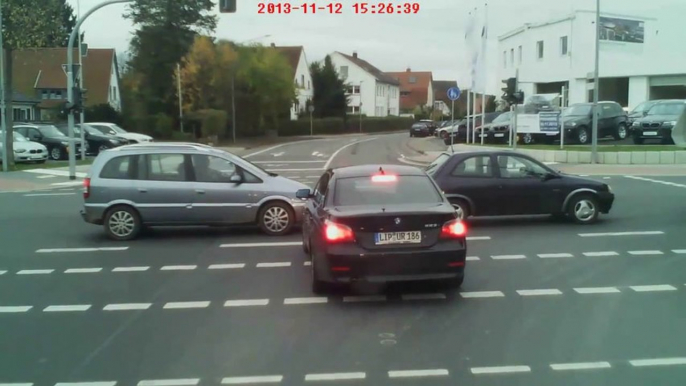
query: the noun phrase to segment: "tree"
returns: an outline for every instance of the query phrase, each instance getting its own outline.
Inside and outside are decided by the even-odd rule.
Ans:
[[[183,100],[183,109],[186,111],[194,111],[213,107],[215,100],[215,91],[214,87],[216,82],[215,77],[217,73],[216,69],[218,66],[217,53],[213,41],[208,36],[197,36],[194,43],[189,52],[181,61],[181,72],[175,76],[180,76]]]
[[[67,45],[69,35],[75,26],[76,20],[73,9],[65,0],[45,0],[28,2],[24,0],[2,0],[2,13],[3,17],[1,29],[3,35],[5,67],[5,98],[6,104],[5,125],[7,129],[5,133],[6,147],[4,151],[8,155],[9,165],[14,164],[12,156],[13,150],[12,128],[13,124],[13,108],[12,103],[13,87],[12,83],[13,69],[12,50],[23,48],[63,47]]]
[[[314,92],[313,94],[312,103],[315,109],[313,115],[319,118],[332,117],[346,117],[348,101],[346,94],[346,86],[344,81],[339,75],[332,63],[330,56],[326,55],[323,63],[317,62],[313,62],[310,67],[310,71],[312,76]]]
[[[209,33],[215,30],[217,18],[209,12],[214,8],[213,0],[136,0],[124,16],[140,27],[131,40],[131,56],[130,65],[133,71],[141,75],[140,79],[138,100],[146,105],[146,110],[153,114],[161,112],[173,115],[177,106],[174,77],[177,65],[186,54],[193,43],[196,35],[203,32]]]

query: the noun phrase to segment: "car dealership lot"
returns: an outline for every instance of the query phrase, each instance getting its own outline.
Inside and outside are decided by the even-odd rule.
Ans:
[[[384,286],[359,283],[350,291],[314,296],[310,290],[310,271],[297,234],[276,238],[248,229],[208,228],[153,229],[134,241],[118,243],[106,239],[99,228],[83,223],[78,214],[82,201],[79,191],[60,191],[70,195],[44,196],[31,191],[0,195],[0,321],[0,345],[13,351],[0,362],[0,382],[45,385],[80,382],[92,385],[347,384],[384,385],[498,385],[567,384],[642,385],[681,385],[686,377],[686,328],[683,323],[686,297],[686,257],[684,189],[686,177],[651,177],[593,176],[612,186],[617,198],[612,211],[590,227],[538,218],[514,219],[482,219],[470,221],[465,282],[460,291],[429,283]],[[312,186],[326,166],[388,162],[399,157],[407,134],[369,137],[367,142],[355,143],[350,138],[286,145],[247,158]]]

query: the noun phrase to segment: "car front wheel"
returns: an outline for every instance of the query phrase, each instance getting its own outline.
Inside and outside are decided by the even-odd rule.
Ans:
[[[626,139],[628,133],[627,131],[627,127],[623,124],[620,124],[617,128],[614,137],[617,140],[622,140]]]
[[[590,139],[589,130],[585,127],[579,127],[577,130],[576,135],[578,143],[584,145],[589,143]]]
[[[126,241],[134,239],[140,232],[142,228],[141,218],[136,210],[128,206],[115,206],[106,213],[103,225],[104,225],[105,231],[108,237],[116,241]]]
[[[599,214],[598,203],[596,198],[590,195],[582,194],[573,197],[570,201],[568,207],[568,214],[576,223],[583,224],[591,224],[597,221]]]
[[[470,214],[470,210],[468,205],[467,202],[461,199],[450,200],[455,211],[458,220],[464,220],[468,218]]]
[[[288,204],[280,202],[272,202],[263,207],[258,216],[258,224],[262,231],[268,235],[273,236],[279,236],[287,234],[290,232],[295,222],[295,215],[292,208]]]
[[[58,146],[54,146],[50,151],[50,158],[55,161],[60,160],[63,158],[63,149]]]

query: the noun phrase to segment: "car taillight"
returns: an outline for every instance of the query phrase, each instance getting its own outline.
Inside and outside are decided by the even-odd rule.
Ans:
[[[83,195],[84,199],[90,198],[89,197],[90,193],[90,178],[85,178],[83,182],[83,186],[84,190],[83,191]]]
[[[325,223],[324,236],[327,242],[333,242],[337,243],[342,242],[350,242],[354,241],[354,234],[351,228],[347,226],[340,224],[335,223],[327,220]]]
[[[467,232],[467,228],[463,222],[459,220],[451,220],[443,225],[441,232],[441,238],[460,238],[465,236]]]
[[[376,175],[372,176],[372,182],[393,182],[397,181],[397,176],[393,175],[378,174],[380,175]]]

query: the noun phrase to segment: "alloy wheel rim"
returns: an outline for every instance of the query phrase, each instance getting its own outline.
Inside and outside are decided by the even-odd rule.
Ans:
[[[108,149],[108,147],[104,145],[102,145],[98,148],[99,152],[100,152],[104,151]]]
[[[61,158],[61,152],[59,148],[53,148],[51,151],[51,157],[53,160],[57,160]]]
[[[581,130],[579,133],[579,142],[584,143],[586,143],[588,138],[585,130]]]
[[[596,207],[592,201],[584,199],[577,202],[574,207],[574,211],[576,218],[582,221],[588,221],[594,217],[596,211]]]
[[[268,209],[265,213],[263,217],[264,224],[267,229],[271,231],[276,233],[281,232],[287,227],[290,221],[290,217],[287,211],[281,207],[275,206]]]
[[[524,137],[524,143],[528,144],[532,143],[533,139],[531,135],[532,134],[525,134]]]
[[[110,231],[114,234],[119,237],[126,237],[130,235],[133,231],[135,227],[135,220],[132,214],[126,211],[117,211],[111,215],[108,224]]]
[[[620,126],[618,130],[618,135],[620,139],[625,139],[627,136],[627,132],[626,127],[622,126]]]

